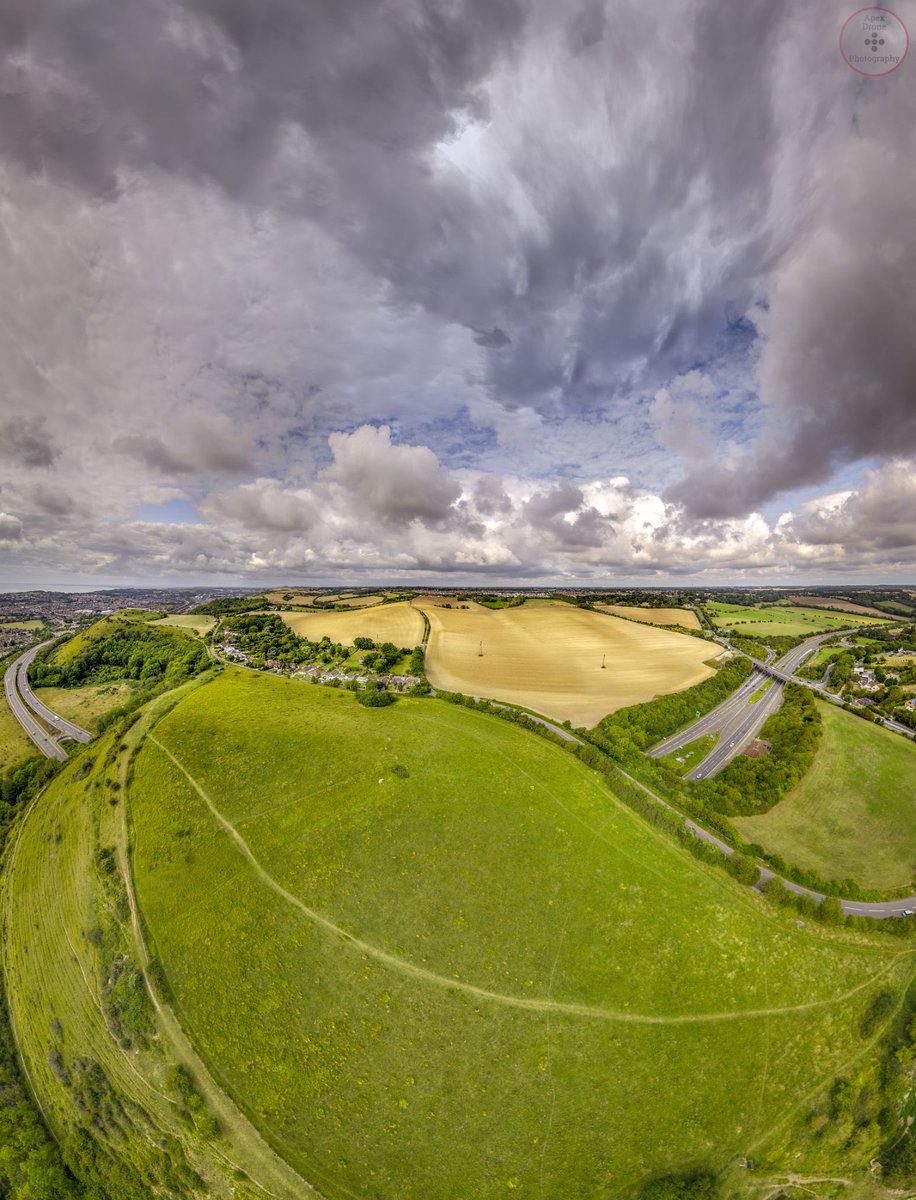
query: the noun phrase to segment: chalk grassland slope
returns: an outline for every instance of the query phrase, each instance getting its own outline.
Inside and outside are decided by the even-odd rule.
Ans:
[[[434,687],[516,703],[578,726],[591,726],[611,711],[693,685],[713,673],[706,661],[721,653],[720,647],[694,638],[558,603],[541,603],[496,611],[447,609],[416,603],[430,619],[431,633],[427,654],[427,674]]]
[[[813,764],[799,786],[761,817],[733,818],[743,837],[800,866],[815,869],[824,877],[839,880],[850,877],[865,887],[892,888],[909,886],[916,877],[916,824],[913,806],[916,793],[916,744],[822,701],[819,705],[825,730]]]
[[[398,646],[413,647],[422,641],[424,630],[423,618],[418,611],[406,603],[394,603],[364,611],[303,613],[285,612],[279,614],[284,622],[296,633],[315,642],[327,635],[332,641],[350,644],[357,636],[366,636],[379,643],[392,642]]]
[[[787,598],[797,605],[824,608],[835,611],[850,613],[887,619],[888,614],[873,607],[846,600],[830,597],[803,595],[792,595]]]
[[[121,798],[129,754],[143,732],[146,715],[122,739],[110,732],[68,766],[34,803],[13,844],[3,882],[3,964],[9,1005],[25,1064],[43,1115],[57,1137],[69,1142],[92,1133],[85,1143],[123,1161],[101,1174],[121,1182],[110,1191],[119,1200],[135,1200],[154,1195],[251,1200],[266,1194],[249,1186],[238,1167],[248,1172],[280,1200],[298,1200],[311,1194],[301,1179],[277,1159],[234,1105],[215,1087],[160,995],[152,1007],[137,969],[144,961],[120,872],[100,869],[99,849],[114,849],[114,861],[126,865],[126,822]],[[188,1070],[207,1112],[221,1126],[218,1144],[196,1127],[173,1084],[170,1069],[178,1063]],[[84,1166],[93,1157],[83,1149],[77,1155]]]
[[[212,629],[216,622],[216,618],[202,614],[171,614],[164,618],[150,622],[157,626],[168,626],[183,629],[203,637]]]
[[[723,1165],[739,1152],[761,1158],[771,1128],[868,1048],[859,1024],[879,987],[898,993],[911,971],[911,957],[892,948],[799,928],[713,868],[703,867],[616,801],[598,777],[561,750],[496,719],[437,702],[406,699],[383,711],[362,709],[348,693],[232,671],[185,701],[160,723],[139,753],[131,795],[136,885],[144,916],[189,1033],[213,1072],[277,1149],[327,1197],[418,1198],[625,1197],[647,1176],[688,1163]]]
[[[36,696],[52,711],[90,731],[96,731],[99,719],[113,709],[126,703],[135,689],[125,683],[113,682],[72,688],[42,687],[34,689]]]
[[[701,629],[700,623],[696,613],[691,610],[680,608],[647,608],[636,606],[605,604],[598,603],[594,606],[604,612],[642,622],[659,625],[680,625],[689,629]]]
[[[872,624],[893,624],[892,619],[837,613],[790,605],[779,605],[758,607],[721,603],[707,605],[707,610],[719,628],[731,630],[735,629],[750,636],[757,634],[761,636],[775,635],[798,636]]]

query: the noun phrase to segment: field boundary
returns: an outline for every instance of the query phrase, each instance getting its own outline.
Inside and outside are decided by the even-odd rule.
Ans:
[[[856,987],[836,997],[789,1006],[696,1014],[654,1015],[553,1000],[520,997],[499,993],[436,973],[361,940],[306,904],[277,881],[257,858],[238,830],[216,806],[204,788],[166,746],[151,732],[146,738],[160,749],[185,778],[264,884],[310,920],[352,948],[377,960],[396,971],[449,991],[455,991],[507,1007],[540,1013],[549,1013],[622,1023],[660,1025],[711,1023],[787,1015],[815,1010],[836,1005],[871,987],[893,969],[899,956],[895,956],[884,968]]]

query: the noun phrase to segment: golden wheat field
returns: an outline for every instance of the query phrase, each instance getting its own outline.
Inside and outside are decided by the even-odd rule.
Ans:
[[[315,598],[313,593],[304,594],[294,589],[278,589],[265,594],[265,598],[271,603],[275,604],[290,603],[300,605],[311,605]]]
[[[355,637],[364,636],[379,642],[392,642],[399,646],[412,647],[421,643],[424,632],[424,623],[419,611],[404,602],[364,609],[342,612],[311,612],[307,613],[285,612],[279,614],[284,622],[299,635],[315,641],[327,636],[336,642],[352,643]]]
[[[417,600],[414,605],[426,612],[432,629],[426,658],[427,674],[434,687],[520,704],[561,721],[568,719],[576,726],[591,726],[611,711],[693,685],[713,673],[705,662],[722,652],[708,642],[658,628],[576,608],[563,603],[544,603],[494,611],[445,609]]]
[[[601,611],[640,622],[657,625],[680,625],[685,628],[700,629],[700,623],[696,614],[691,610],[679,608],[652,608],[598,603],[594,606]]]

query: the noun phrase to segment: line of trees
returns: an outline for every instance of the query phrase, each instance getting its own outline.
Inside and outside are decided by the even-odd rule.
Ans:
[[[625,761],[681,729],[695,719],[696,713],[705,714],[724,701],[751,674],[752,666],[745,658],[735,658],[722,665],[711,678],[682,691],[658,697],[651,701],[623,709],[603,719],[594,730],[588,732],[588,737],[618,761]]]

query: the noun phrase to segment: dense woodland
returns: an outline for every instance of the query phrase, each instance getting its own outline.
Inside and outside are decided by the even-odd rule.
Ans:
[[[209,664],[206,648],[183,633],[164,627],[155,627],[143,622],[130,623],[124,622],[110,632],[85,642],[71,659],[60,662],[52,646],[47,653],[38,655],[30,668],[29,677],[33,686],[74,687],[123,679],[136,680],[147,688],[162,684],[174,686],[204,669]]]

